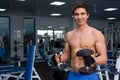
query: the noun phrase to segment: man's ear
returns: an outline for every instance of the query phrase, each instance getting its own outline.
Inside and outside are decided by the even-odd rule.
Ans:
[[[89,18],[90,14],[86,14],[89,16],[86,18]]]

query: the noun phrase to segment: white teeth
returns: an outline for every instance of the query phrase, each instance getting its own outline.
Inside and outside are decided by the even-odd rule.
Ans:
[[[78,21],[80,23],[83,21]]]

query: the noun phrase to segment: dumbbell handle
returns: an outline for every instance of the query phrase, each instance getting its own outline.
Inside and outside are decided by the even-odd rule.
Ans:
[[[62,68],[63,63],[61,61],[61,55],[63,54],[60,53],[55,55],[58,56],[59,54],[59,63],[56,65],[60,68]]]
[[[61,62],[57,64],[57,65],[60,69],[63,64],[62,62]]]
[[[61,63],[61,58],[62,52],[56,52],[58,53],[54,55],[59,56],[59,63]]]

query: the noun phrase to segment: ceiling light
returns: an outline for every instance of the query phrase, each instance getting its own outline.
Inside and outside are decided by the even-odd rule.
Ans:
[[[106,8],[108,9],[104,9],[104,11],[114,11],[119,9],[117,8]]]
[[[49,15],[53,16],[60,16],[62,14],[56,13],[54,13]]]
[[[50,5],[55,5],[60,6],[66,4],[66,2],[54,1],[55,2],[51,2]]]
[[[25,0],[15,0],[18,1],[27,1]]]
[[[48,26],[48,28],[53,28],[53,26]]]
[[[115,20],[117,18],[111,17],[109,18],[106,19],[108,20]]]
[[[6,11],[6,9],[0,8],[0,11]]]
[[[60,29],[64,29],[66,27],[60,27]]]

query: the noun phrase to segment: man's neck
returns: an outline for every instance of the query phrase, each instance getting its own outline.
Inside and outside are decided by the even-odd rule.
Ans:
[[[85,25],[78,25],[77,28],[78,29],[82,31],[83,30],[84,30],[89,27],[88,24],[83,24]]]

